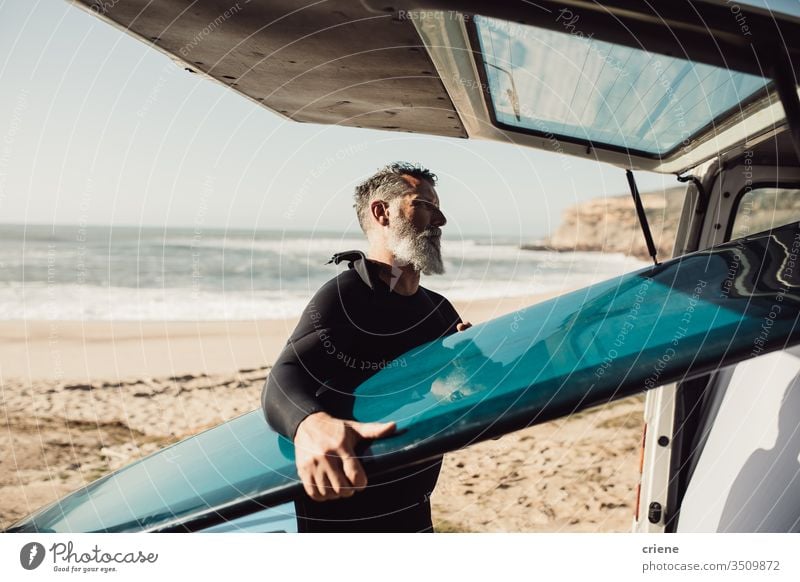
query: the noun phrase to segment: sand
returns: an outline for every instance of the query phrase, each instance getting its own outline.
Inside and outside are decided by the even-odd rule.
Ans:
[[[253,322],[115,322],[7,321],[0,324],[0,529],[81,486],[162,447],[258,407],[262,385],[295,320],[274,320]],[[435,525],[438,531],[547,532],[613,532],[630,530],[638,475],[638,450],[642,427],[643,397],[636,397],[507,435],[447,455],[439,483],[432,499]],[[547,298],[539,296],[455,304],[464,319],[478,323]]]

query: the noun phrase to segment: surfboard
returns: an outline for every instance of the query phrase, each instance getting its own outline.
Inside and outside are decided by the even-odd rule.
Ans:
[[[371,442],[360,454],[370,474],[417,463],[455,449],[675,381],[704,374],[730,364],[799,343],[800,289],[800,223],[796,223],[710,249],[677,258],[546,301],[416,348],[403,356],[407,366],[388,366],[357,387],[354,417],[362,421],[397,421],[399,430],[392,437]],[[9,531],[77,532],[197,531],[289,501],[300,492],[291,443],[268,428],[259,409],[167,448],[95,482],[14,525]]]

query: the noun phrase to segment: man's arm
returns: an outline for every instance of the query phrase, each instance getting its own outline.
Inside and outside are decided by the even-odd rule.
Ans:
[[[317,395],[328,387],[325,381],[336,376],[337,365],[341,365],[332,346],[349,350],[349,340],[354,334],[347,328],[349,319],[341,316],[340,288],[333,296],[329,285],[320,290],[303,313],[296,329],[278,358],[265,383],[262,393],[262,407],[269,426],[294,442],[297,469],[309,498],[319,501],[351,496],[365,487],[367,483],[366,475],[354,452],[355,447],[360,440],[384,437],[394,431],[395,423],[363,423],[335,418],[325,411]]]
[[[270,373],[262,393],[262,405],[268,422],[273,429],[294,441],[297,468],[306,492],[311,499],[318,501],[349,497],[365,488],[367,481],[366,473],[353,452],[360,440],[379,438],[390,435],[395,429],[394,423],[362,423],[335,418],[326,412],[316,398],[316,389],[325,385],[318,381],[310,367],[301,363],[304,358],[320,357],[311,343],[319,340],[314,333],[310,341],[307,336],[287,345]]]
[[[272,429],[293,441],[299,424],[309,415],[325,410],[317,399],[316,393],[323,385],[323,381],[315,376],[315,372],[302,362],[320,358],[317,347],[320,338],[313,331],[298,338],[289,340],[268,375],[261,396],[261,404],[267,421]]]

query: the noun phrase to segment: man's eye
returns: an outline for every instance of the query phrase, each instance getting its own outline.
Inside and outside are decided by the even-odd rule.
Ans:
[[[428,206],[432,208],[438,208],[436,205],[430,202],[425,201],[421,200],[415,200],[414,203],[415,206]]]

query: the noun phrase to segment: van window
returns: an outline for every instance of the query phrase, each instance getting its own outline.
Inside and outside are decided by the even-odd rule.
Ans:
[[[590,33],[575,27],[578,20],[567,7],[553,15],[563,29],[556,31],[480,16],[474,18],[490,97],[496,120],[501,125],[633,150],[652,155],[663,155],[682,145],[688,147],[694,137],[713,121],[722,119],[733,110],[738,114],[743,104],[763,91],[769,82],[768,78],[736,72],[731,70],[593,39]]]
[[[739,202],[730,237],[731,240],[739,238],[781,226],[800,220],[800,189],[774,188],[754,188],[743,195]]]

